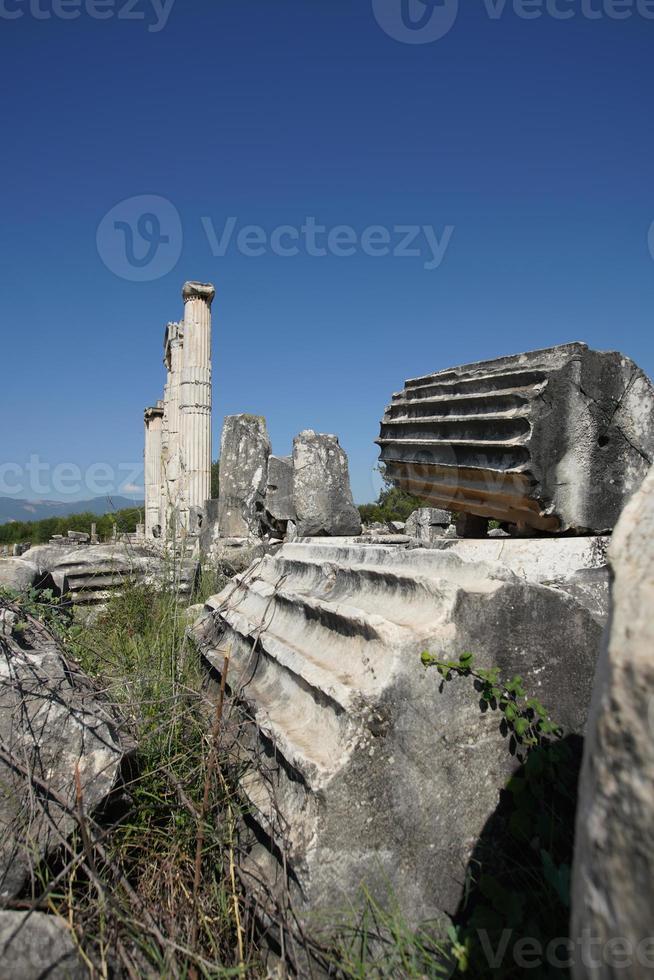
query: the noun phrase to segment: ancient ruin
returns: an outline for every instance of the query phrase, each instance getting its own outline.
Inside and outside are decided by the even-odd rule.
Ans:
[[[242,488],[228,474],[230,513],[248,514],[248,526],[274,527],[287,543],[257,560],[208,603],[192,632],[207,663],[219,677],[228,661],[227,686],[235,696],[234,711],[246,724],[253,768],[243,779],[253,833],[244,870],[261,909],[270,911],[289,893],[304,924],[356,900],[363,881],[380,902],[390,890],[410,923],[453,916],[465,891],[465,869],[515,764],[491,718],[482,716],[464,678],[439,693],[420,663],[426,649],[446,659],[471,650],[483,665],[499,665],[503,675],[519,674],[569,735],[584,733],[601,634],[608,617],[608,538],[626,500],[640,483],[654,451],[654,392],[648,378],[627,358],[572,345],[455,368],[409,382],[385,413],[380,442],[387,474],[402,488],[431,503],[385,536],[364,534],[348,502],[347,466],[335,439],[304,431],[295,441],[293,457],[271,457],[263,423],[228,421],[229,470],[244,475]],[[487,538],[488,518],[502,522]]]
[[[258,738],[251,757],[265,760],[242,781],[256,826],[246,867],[251,887],[264,907],[290,889],[298,910],[309,919],[355,901],[363,881],[381,901],[391,891],[411,923],[453,914],[463,894],[466,865],[514,765],[494,718],[481,716],[468,682],[462,681],[439,694],[437,680],[425,674],[420,653],[429,649],[446,658],[473,649],[483,666],[500,665],[507,677],[518,672],[570,732],[583,732],[604,616],[584,590],[573,591],[574,574],[559,575],[563,581],[541,584],[517,555],[516,561],[466,561],[451,553],[420,548],[363,545],[319,538],[313,542],[285,544],[274,556],[265,557],[210,601],[192,632],[210,666],[221,673],[227,654],[231,659],[227,680],[256,721]],[[607,584],[606,569],[596,568]]]
[[[353,500],[350,484],[348,460],[335,435],[303,431],[294,440],[292,457],[273,456],[265,419],[260,416],[242,414],[226,417],[222,433],[220,463],[220,488],[213,542],[243,539],[258,540],[266,537],[281,540],[302,537],[356,535],[361,532],[361,521]]]
[[[379,443],[387,474],[396,484],[434,506],[545,532],[608,533],[614,526],[624,505],[642,480],[654,457],[654,390],[647,376],[629,359],[618,353],[593,351],[580,342],[548,349],[464,365],[407,381],[403,390],[394,395],[381,423]],[[471,534],[483,533],[480,524]]]
[[[148,539],[163,537],[174,540],[178,534],[196,535],[201,527],[206,504],[210,497],[211,479],[211,422],[212,400],[211,363],[211,307],[215,294],[213,285],[187,281],[183,287],[184,317],[182,323],[168,323],[164,339],[164,363],[167,373],[163,399],[153,408],[146,409],[145,472],[145,534]]]

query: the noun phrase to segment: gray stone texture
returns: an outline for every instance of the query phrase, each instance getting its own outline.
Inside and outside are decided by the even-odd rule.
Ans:
[[[295,521],[296,515],[293,499],[293,460],[291,456],[283,457],[271,455],[268,462],[268,476],[265,497],[265,507],[266,515],[272,525],[283,526],[289,521]]]
[[[610,624],[605,636],[598,664],[580,782],[573,875],[571,936],[575,943],[574,980],[610,980],[627,975],[632,980],[650,979],[654,970],[654,827],[654,575],[654,469],[649,474],[623,514],[611,542],[609,556],[614,575],[612,588]],[[630,946],[630,969],[618,969],[614,962],[626,962],[623,955],[611,957],[611,940]]]
[[[70,930],[63,919],[40,912],[2,911],[0,915],[0,976],[5,980],[87,980],[89,973],[79,955]]]
[[[305,430],[294,439],[293,452],[293,503],[297,518],[297,537],[359,535],[362,528],[359,512],[354,504],[350,484],[347,454],[340,446],[337,436],[317,433],[312,430]]]
[[[412,513],[406,520],[403,533],[422,542],[427,543],[443,536],[445,529],[451,524],[451,514],[445,510],[433,508],[420,508]]]
[[[654,457],[654,390],[648,378],[630,359],[617,352],[598,352],[579,342],[558,347],[464,365],[408,381],[403,391],[395,395],[382,420],[379,444],[387,475],[399,486],[435,506],[499,520],[541,531],[603,533],[612,530],[627,500],[641,483]]]
[[[260,537],[264,507],[265,494],[268,476],[268,464],[271,448],[264,417],[244,414],[225,417],[222,434],[220,464],[219,512],[218,522],[220,538]]]
[[[0,586],[16,592],[23,592],[37,585],[41,577],[37,565],[22,558],[5,558],[0,560]]]
[[[472,651],[481,667],[499,666],[503,676],[523,675],[527,690],[540,699],[569,733],[584,730],[602,625],[586,605],[557,584],[545,585],[516,574],[500,561],[466,561],[446,551],[323,540],[288,544],[233,581],[225,592],[211,599],[193,632],[205,659],[220,672],[226,651],[231,654],[230,680],[257,723],[261,737],[252,744],[252,760],[263,759],[263,770],[255,764],[242,783],[259,830],[244,866],[251,888],[266,906],[265,889],[257,890],[260,881],[281,899],[288,886],[302,918],[325,917],[356,902],[362,882],[382,905],[392,893],[410,924],[454,913],[463,894],[466,866],[515,764],[494,712],[480,713],[478,696],[470,679],[457,678],[439,690],[439,674],[424,669],[419,655],[426,649],[447,659]],[[503,542],[469,542],[499,548]]]
[[[74,664],[66,660],[56,640],[44,626],[21,612],[19,608],[1,599],[3,626],[0,642],[0,898],[17,896],[40,860],[60,845],[76,825],[76,771],[79,775],[84,811],[87,815],[111,793],[123,756],[117,733],[117,718]]]
[[[182,597],[192,593],[198,573],[197,560],[180,555],[174,556],[154,550],[154,545],[129,543],[66,548],[56,545],[35,546],[24,556],[43,573],[49,573],[61,595],[68,595],[74,606],[89,610],[102,609],[112,595],[123,587],[126,580],[175,589]]]

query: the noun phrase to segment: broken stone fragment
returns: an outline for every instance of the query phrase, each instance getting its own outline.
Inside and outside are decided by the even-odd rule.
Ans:
[[[0,975],[9,980],[85,980],[90,974],[78,953],[77,946],[70,929],[62,918],[36,911],[1,911],[0,916]]]
[[[438,507],[504,522],[542,532],[605,533],[613,529],[627,500],[640,485],[654,457],[654,387],[636,363],[618,352],[598,352],[579,342],[567,345],[463,365],[407,381],[403,390],[394,395],[381,423],[379,443],[387,475],[403,489]]]
[[[451,514],[445,510],[433,508],[420,508],[412,513],[405,522],[404,533],[423,542],[429,542],[443,535],[445,530],[451,523]]]
[[[652,936],[654,925],[654,623],[654,468],[621,517],[608,553],[614,574],[610,607],[611,615],[598,664],[579,789],[573,874],[571,939],[575,957],[574,980],[610,980],[623,974],[638,980],[651,977],[654,964]],[[630,966],[626,971],[625,951],[628,947]]]
[[[253,763],[243,784],[255,833],[241,871],[253,894],[272,916],[276,899],[291,895],[301,922],[327,921],[339,910],[358,906],[362,883],[381,906],[392,895],[407,923],[439,922],[456,911],[465,891],[466,871],[476,873],[473,854],[517,762],[492,710],[482,714],[472,678],[457,678],[439,690],[439,676],[424,669],[420,654],[426,649],[448,660],[471,650],[479,667],[499,666],[503,678],[520,674],[528,691],[540,699],[566,732],[583,733],[602,626],[595,612],[562,587],[529,580],[538,556],[524,556],[534,542],[469,540],[461,546],[487,550],[491,561],[465,560],[444,551],[383,545],[322,540],[289,543],[254,566],[207,603],[207,613],[192,631],[204,657],[219,672],[229,652],[234,689],[258,727],[246,723]],[[553,539],[545,574],[562,574],[577,562],[578,539]],[[503,548],[524,569],[522,577],[498,560]]]
[[[80,794],[87,817],[108,795],[113,788],[124,754],[117,734],[119,719],[77,667],[65,658],[58,642],[44,626],[12,604],[0,599],[5,624],[14,630],[5,629],[0,642],[0,898],[16,897],[40,861],[62,844],[76,826]],[[16,629],[16,619],[21,621],[20,634]]]
[[[361,519],[353,500],[350,484],[348,460],[335,435],[317,433],[312,430],[305,430],[295,438],[293,449],[293,503],[297,518],[297,537],[314,536],[338,536],[359,535],[361,531]]]
[[[265,419],[260,416],[241,414],[225,417],[221,445],[218,517],[219,534],[221,538],[236,538],[261,537],[266,487],[268,479],[268,465],[271,449]]]
[[[271,530],[280,533],[283,537],[287,530],[288,521],[295,521],[296,515],[293,500],[293,461],[291,456],[283,457],[271,455],[268,462],[268,476],[265,497],[265,508],[266,522]]]

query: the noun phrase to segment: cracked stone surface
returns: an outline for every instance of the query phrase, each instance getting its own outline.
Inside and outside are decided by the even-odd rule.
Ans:
[[[651,612],[654,600],[654,469],[630,502],[617,526],[608,555],[614,574],[610,607],[610,625],[605,637],[597,669],[580,782],[573,872],[571,936],[575,942],[574,980],[608,980],[624,973],[637,980],[652,976],[652,911],[654,903],[654,622]],[[616,939],[632,948],[631,969],[617,970],[597,953]],[[592,938],[592,948],[584,939]]]
[[[19,894],[38,863],[70,834],[77,822],[78,803],[76,781],[78,775],[82,810],[87,816],[108,796],[114,784],[123,756],[117,729],[118,722],[90,682],[72,663],[66,660],[56,640],[46,628],[11,604],[0,598],[3,626],[0,636],[0,902]]]
[[[407,381],[403,390],[394,396],[382,420],[379,444],[387,472],[396,484],[434,506],[548,532],[607,533],[613,529],[626,502],[640,485],[654,457],[654,387],[639,367],[622,353],[594,351],[580,342],[466,365]]]
[[[222,431],[220,465],[220,483],[218,509],[218,533],[221,538],[237,538],[260,537],[268,472],[268,464],[271,448],[265,420],[262,416],[241,414],[226,417]]]
[[[75,980],[84,980],[90,975],[78,953],[70,930],[63,919],[39,912],[1,911],[0,919],[0,975],[8,980]]]
[[[480,834],[495,809],[515,763],[493,712],[480,713],[478,695],[470,678],[457,678],[439,690],[439,675],[422,667],[421,652],[427,650],[449,659],[473,651],[480,666],[499,665],[502,676],[523,675],[526,687],[570,733],[584,730],[602,629],[602,583],[578,582],[579,555],[569,551],[577,539],[554,539],[548,560],[540,567],[525,559],[524,550],[538,548],[539,542],[510,541],[505,562],[500,560],[503,541],[468,541],[462,545],[487,552],[489,561],[466,560],[450,551],[323,538],[287,544],[234,579],[223,593],[211,598],[192,632],[206,661],[219,673],[228,652],[231,658],[227,681],[257,725],[246,724],[241,749],[250,743],[252,765],[242,783],[257,831],[242,868],[262,906],[289,890],[302,917],[324,920],[336,909],[356,907],[363,881],[382,905],[392,893],[410,924],[454,914],[465,887],[466,869]],[[607,572],[598,552],[599,565],[585,570],[604,578]],[[534,580],[538,575],[557,580],[549,583]]]
[[[312,430],[304,430],[294,439],[293,452],[293,504],[297,518],[297,536],[302,537],[359,535],[362,528],[359,512],[354,504],[350,484],[348,459],[336,435],[317,433]]]

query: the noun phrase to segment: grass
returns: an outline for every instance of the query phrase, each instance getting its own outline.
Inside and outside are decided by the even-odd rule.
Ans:
[[[220,590],[236,569],[220,566],[205,575],[199,592],[184,603],[173,592],[128,582],[94,624],[81,626],[66,618],[48,596],[31,594],[21,600],[26,613],[37,615],[60,635],[66,651],[98,685],[123,720],[121,727],[136,748],[129,755],[121,784],[103,812],[90,819],[79,815],[78,830],[54,861],[36,869],[34,891],[15,907],[39,907],[64,918],[71,926],[92,978],[171,978],[185,980],[228,977],[261,978],[267,976],[252,910],[238,885],[243,807],[238,791],[244,763],[235,763],[227,742],[234,734],[225,718],[225,687],[210,694],[205,690],[206,676],[197,651],[186,635],[188,605]],[[486,975],[471,940],[480,906],[472,902],[444,944],[427,928],[416,930],[406,922],[390,894],[383,908],[373,896],[364,892],[355,912],[323,922],[311,938],[338,980],[401,980]],[[503,853],[500,860],[502,884],[534,891],[534,900],[542,906],[546,891],[526,845],[513,855],[526,866],[516,869]],[[501,929],[509,920],[505,908],[498,908],[497,926]],[[492,862],[484,855],[485,871],[492,871]],[[557,798],[555,809],[564,813]]]
[[[127,583],[121,594],[112,597],[105,612],[93,625],[77,626],[53,614],[53,604],[29,597],[29,611],[40,613],[59,634],[67,651],[101,686],[103,695],[124,720],[123,727],[136,747],[126,765],[122,784],[97,822],[80,818],[78,832],[56,861],[38,869],[38,885],[28,903],[64,917],[78,937],[91,976],[209,978],[262,975],[249,919],[235,879],[235,853],[239,807],[235,786],[237,774],[224,757],[222,746],[222,700],[206,697],[198,654],[185,634],[186,610],[173,593]]]

